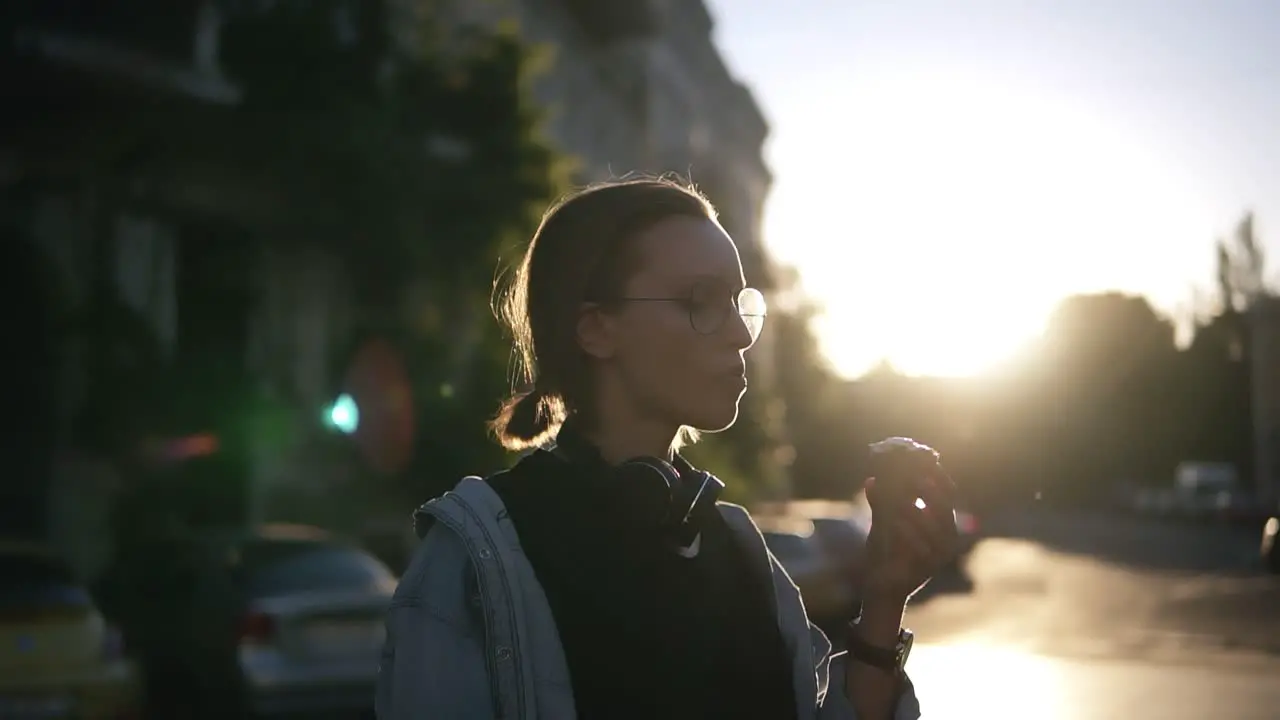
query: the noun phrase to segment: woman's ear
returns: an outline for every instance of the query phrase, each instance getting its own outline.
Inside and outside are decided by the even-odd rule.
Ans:
[[[614,318],[598,303],[584,303],[579,310],[576,332],[578,344],[588,356],[601,360],[610,359],[616,351]]]

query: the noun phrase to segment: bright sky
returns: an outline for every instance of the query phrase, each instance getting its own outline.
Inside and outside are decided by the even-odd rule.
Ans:
[[[1280,11],[1280,3],[1261,0],[1116,0],[1066,3],[1047,0],[710,0],[719,43],[733,71],[754,89],[774,129],[766,154],[777,179],[765,218],[766,241],[777,258],[798,268],[808,291],[826,308],[818,328],[825,350],[841,373],[856,376],[883,357],[910,374],[964,375],[994,364],[1035,334],[1056,302],[1072,293],[1110,289],[1143,292],[1170,314],[1185,310],[1194,287],[1212,287],[1214,238],[1230,231],[1246,208],[1256,209],[1262,236],[1280,265]]]

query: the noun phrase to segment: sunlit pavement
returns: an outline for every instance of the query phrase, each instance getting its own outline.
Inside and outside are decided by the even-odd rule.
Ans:
[[[968,565],[972,592],[947,592],[955,583],[940,582],[938,592],[909,610],[908,621],[920,638],[909,665],[927,718],[1041,719],[1046,720],[1280,718],[1280,581],[1254,572],[1249,537],[1220,529],[1125,523],[1112,518],[1038,518],[1030,537],[988,539],[976,549]]]
[[[1216,719],[1269,720],[1280,718],[1280,663],[1239,667],[1168,665],[1150,662],[1075,659],[1046,656],[1020,650],[978,645],[921,646],[914,651],[910,663],[926,720],[949,718],[983,720],[1204,720]]]

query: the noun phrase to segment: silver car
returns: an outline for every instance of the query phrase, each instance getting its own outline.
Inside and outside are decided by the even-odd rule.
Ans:
[[[231,545],[234,573],[243,603],[243,613],[238,632],[238,661],[250,709],[257,716],[350,716],[371,711],[379,657],[385,634],[385,615],[398,578],[371,554],[312,528],[267,527]]]

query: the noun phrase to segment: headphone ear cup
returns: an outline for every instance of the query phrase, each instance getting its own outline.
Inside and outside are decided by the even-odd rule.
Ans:
[[[637,518],[647,518],[646,522],[661,524],[670,514],[673,498],[679,485],[679,474],[671,464],[657,458],[641,457],[625,461],[613,469],[615,480],[622,485],[621,492],[630,498]]]
[[[616,468],[619,475],[631,479],[657,484],[664,489],[670,495],[674,495],[681,483],[680,475],[673,465],[659,458],[649,457],[637,457],[624,462]]]

